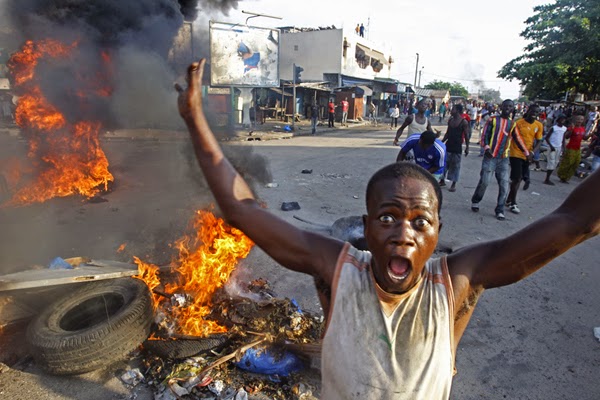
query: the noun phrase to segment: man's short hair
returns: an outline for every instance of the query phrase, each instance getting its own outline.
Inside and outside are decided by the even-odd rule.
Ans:
[[[386,166],[377,171],[370,179],[367,185],[366,196],[367,210],[368,207],[370,196],[376,184],[382,181],[409,178],[413,178],[425,182],[430,183],[434,190],[438,203],[438,215],[441,211],[443,197],[441,188],[438,182],[429,171],[414,163],[408,162],[398,162]]]
[[[464,109],[462,104],[458,104],[454,105],[454,106],[458,112],[462,114]]]
[[[426,145],[430,145],[434,144],[436,138],[436,134],[432,131],[428,130],[422,133],[421,134],[420,139],[421,143]]]

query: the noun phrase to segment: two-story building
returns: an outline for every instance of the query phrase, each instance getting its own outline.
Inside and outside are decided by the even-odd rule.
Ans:
[[[391,67],[392,59],[389,53],[367,39],[356,34],[354,29],[323,28],[317,29],[302,29],[284,26],[281,30],[280,53],[280,79],[290,82],[293,78],[293,64],[303,67],[302,82],[326,82],[334,91],[334,100],[337,104],[346,97],[350,103],[349,120],[364,116],[367,104],[370,100],[383,111],[383,105],[388,96],[398,92],[397,81],[391,79]],[[316,100],[321,107],[328,102],[329,93],[317,93],[308,88],[301,88],[296,104],[296,112],[302,113],[306,104]]]

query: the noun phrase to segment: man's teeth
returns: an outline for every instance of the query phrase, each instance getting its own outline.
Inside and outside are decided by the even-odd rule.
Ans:
[[[409,269],[407,269],[403,274],[399,275],[394,274],[391,270],[388,270],[388,272],[391,278],[397,280],[402,280],[406,278],[409,274]]]

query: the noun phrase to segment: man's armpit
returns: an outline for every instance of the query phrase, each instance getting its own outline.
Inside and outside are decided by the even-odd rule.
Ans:
[[[477,303],[480,296],[483,291],[483,288],[475,290],[472,290],[467,297],[461,304],[456,314],[455,319],[455,323],[459,321],[466,316],[471,315]]]
[[[317,291],[319,294],[324,296],[328,299],[330,300],[331,298],[331,286],[320,277],[314,277],[314,280]]]

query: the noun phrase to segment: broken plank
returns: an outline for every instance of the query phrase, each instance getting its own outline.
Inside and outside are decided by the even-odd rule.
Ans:
[[[138,269],[137,265],[113,261],[99,260],[91,260],[90,262],[81,265],[73,269],[53,269],[29,270],[0,276],[0,292],[5,291],[50,286],[82,282],[109,279],[132,276],[138,274]]]

